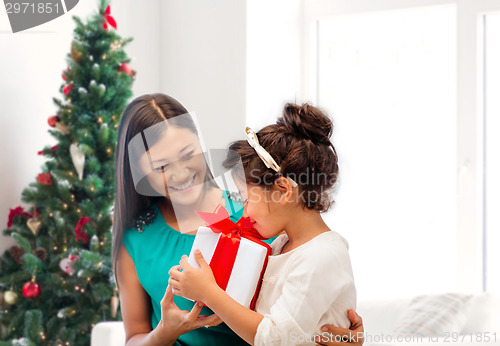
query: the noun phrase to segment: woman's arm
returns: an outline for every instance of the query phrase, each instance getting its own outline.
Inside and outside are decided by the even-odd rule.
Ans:
[[[173,302],[173,296],[171,288],[167,288],[166,293],[161,303],[162,311],[161,316],[161,320],[156,328],[152,331],[151,322],[151,304],[150,297],[139,282],[134,262],[128,253],[124,245],[122,243],[117,260],[117,279],[119,287],[121,310],[126,336],[126,346],[145,345],[173,345],[179,336],[191,330],[206,325],[215,325],[221,323],[220,319],[214,315],[207,317],[198,316],[202,308],[195,304],[191,312],[187,311],[181,311]]]
[[[351,323],[350,329],[346,329],[330,325],[326,325],[322,326],[322,331],[328,334],[321,336],[316,336],[315,340],[319,345],[328,346],[350,346],[354,345],[361,346],[364,342],[364,328],[362,318],[352,309],[347,311],[348,316]],[[339,341],[344,340],[346,341]]]
[[[171,269],[169,273],[172,276],[168,284],[175,288],[175,293],[184,297],[205,303],[218,316],[237,334],[248,343],[253,344],[257,328],[264,316],[247,308],[234,300],[223,290],[218,286],[212,273],[211,269],[204,259],[200,251],[196,250],[194,253],[195,260],[199,264],[200,270],[189,265],[187,256],[183,256],[180,266],[176,266]],[[183,272],[179,271],[182,266]]]

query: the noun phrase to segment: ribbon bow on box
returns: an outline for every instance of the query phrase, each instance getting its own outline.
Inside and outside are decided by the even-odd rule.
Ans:
[[[209,264],[211,268],[218,285],[224,290],[228,287],[228,283],[232,274],[239,248],[243,238],[259,245],[265,249],[266,254],[254,296],[249,307],[254,308],[260,285],[267,263],[267,258],[272,252],[271,247],[266,243],[262,241],[263,237],[252,226],[252,224],[248,218],[242,218],[236,223],[229,219],[229,215],[226,209],[219,204],[213,213],[197,212],[197,213],[214,233],[221,233]]]

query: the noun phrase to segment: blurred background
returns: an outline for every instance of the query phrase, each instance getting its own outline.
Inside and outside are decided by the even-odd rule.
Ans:
[[[172,95],[197,115],[203,129],[205,142],[212,147],[225,147],[230,141],[242,138],[245,124],[257,128],[275,121],[285,102],[309,102],[324,109],[333,118],[335,126],[333,141],[339,154],[341,174],[335,197],[336,205],[324,216],[331,228],[348,239],[359,300],[412,296],[417,294],[447,292],[500,292],[500,111],[500,2],[496,0],[221,0],[155,0],[143,1],[121,0],[111,4],[120,35],[135,39],[126,49],[137,75],[133,88],[134,96],[156,92]],[[44,159],[36,152],[54,141],[47,131],[47,118],[57,110],[51,100],[57,93],[72,38],[73,22],[68,14],[36,28],[13,34],[3,10],[0,14],[0,179],[0,224],[7,224],[8,209],[21,204],[20,193],[35,178]],[[94,0],[81,0],[70,14],[85,17],[97,8]],[[12,239],[0,235],[0,252],[15,244]]]

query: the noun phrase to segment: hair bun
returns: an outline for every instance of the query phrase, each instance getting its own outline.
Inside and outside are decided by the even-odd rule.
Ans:
[[[288,133],[300,138],[309,139],[314,142],[320,144],[331,145],[330,138],[333,131],[333,124],[330,118],[322,111],[318,108],[306,103],[302,105],[287,103],[284,108],[282,117],[278,118],[277,124],[282,126],[286,129]]]

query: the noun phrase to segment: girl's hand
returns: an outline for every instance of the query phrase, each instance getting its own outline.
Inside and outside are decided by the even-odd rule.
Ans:
[[[181,335],[203,326],[215,326],[221,323],[222,321],[217,315],[213,314],[209,316],[199,315],[201,311],[203,304],[195,303],[191,311],[180,310],[173,301],[174,294],[172,292],[172,287],[169,285],[166,290],[164,297],[161,301],[161,319],[156,329],[160,337],[164,336],[163,342],[172,339],[172,333],[174,342]]]
[[[319,335],[315,337],[315,341],[318,345],[331,346],[343,346],[356,345],[361,346],[364,341],[364,328],[363,324],[362,319],[353,309],[348,310],[348,316],[351,323],[350,329],[342,328],[330,325],[325,325],[322,327],[322,331],[329,334]],[[346,341],[339,341],[344,340]]]
[[[194,257],[200,268],[192,267],[188,262],[188,256],[184,255],[180,262],[180,266],[175,266],[171,268],[169,272],[170,276],[169,283],[174,289],[174,294],[197,301],[206,301],[207,296],[213,288],[218,287],[210,267],[204,259],[200,251],[197,248],[194,252]]]

